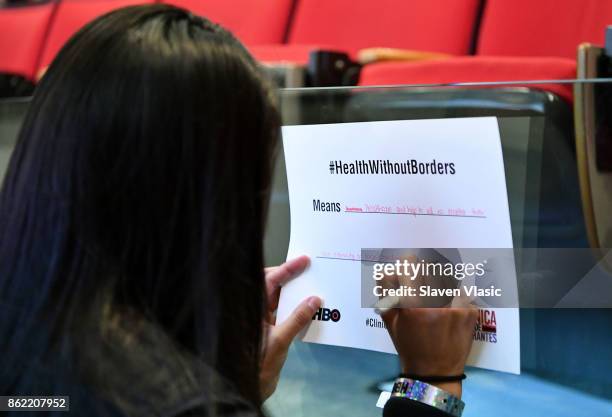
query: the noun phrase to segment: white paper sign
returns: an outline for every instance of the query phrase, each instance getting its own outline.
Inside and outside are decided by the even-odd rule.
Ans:
[[[362,248],[513,248],[500,137],[496,118],[459,118],[455,119],[374,122],[289,126],[282,127],[291,213],[291,234],[288,259],[305,254],[311,257],[311,265],[303,275],[286,285],[282,290],[277,317],[282,322],[305,296],[316,295],[321,297],[327,310],[314,320],[303,336],[303,341],[396,353],[390,338],[372,308],[361,308],[361,269],[359,259]],[[468,364],[484,368],[515,373],[520,373],[520,343],[518,310],[514,308],[488,310],[482,319],[487,321],[487,333],[475,341]]]

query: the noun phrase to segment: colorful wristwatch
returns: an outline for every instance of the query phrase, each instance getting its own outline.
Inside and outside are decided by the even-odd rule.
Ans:
[[[420,381],[401,377],[396,379],[391,394],[391,398],[396,397],[404,398],[423,403],[450,414],[455,417],[461,417],[465,403],[455,396],[441,389],[427,383]]]

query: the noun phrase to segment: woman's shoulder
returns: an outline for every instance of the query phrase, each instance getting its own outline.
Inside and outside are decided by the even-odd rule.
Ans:
[[[200,417],[213,416],[252,417],[260,414],[258,408],[240,397],[230,382],[196,356],[177,347],[163,331],[149,323],[125,319],[120,325],[112,326],[104,332],[92,331],[82,335],[62,349],[55,349],[39,360],[32,360],[18,372],[12,372],[10,367],[3,374],[0,395],[55,395],[68,396],[71,415],[89,417]]]
[[[144,374],[135,380],[127,379],[116,387],[93,386],[65,375],[62,367],[48,363],[44,366],[32,367],[18,380],[9,394],[13,396],[40,395],[56,395],[69,398],[67,404],[71,415],[81,417],[147,417],[151,416],[164,417],[206,417],[210,416],[225,417],[255,417],[260,415],[257,410],[230,390],[214,396],[202,389],[191,391],[185,390],[186,384],[181,374],[160,373],[154,376],[150,383],[144,383],[152,374]],[[117,370],[116,377],[110,377],[111,382],[116,380],[124,371]]]
[[[114,405],[127,417],[155,416],[166,417],[241,416],[248,417],[258,415],[257,409],[237,394],[231,383],[224,378],[214,369],[195,356],[179,348],[156,326],[149,324],[125,322],[111,332],[107,332],[100,343],[88,347],[87,352],[84,357],[84,380],[98,392],[105,400]]]
[[[93,417],[123,417],[124,413],[116,406],[99,395],[97,391],[73,378],[68,370],[70,365],[58,358],[44,361],[34,361],[21,370],[19,374],[3,373],[3,379],[4,387],[2,395],[17,396],[64,396],[67,400],[65,405],[71,415]]]

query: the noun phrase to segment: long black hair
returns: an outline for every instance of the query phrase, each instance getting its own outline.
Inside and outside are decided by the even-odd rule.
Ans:
[[[57,355],[66,357],[70,375],[81,375],[84,352],[98,343],[112,317],[138,317],[162,330],[180,351],[195,355],[234,383],[239,394],[257,406],[261,403],[258,380],[265,302],[262,242],[272,164],[279,127],[279,119],[273,95],[256,63],[231,33],[182,9],[163,5],[129,7],[108,14],[87,25],[65,45],[38,86],[18,140],[0,196],[0,394],[9,395],[34,362]]]

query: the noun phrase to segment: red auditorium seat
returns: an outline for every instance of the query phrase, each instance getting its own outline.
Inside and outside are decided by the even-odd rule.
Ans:
[[[176,5],[190,10],[195,13],[206,17],[230,30],[243,42],[248,45],[253,45],[277,43],[283,43],[294,0],[163,0],[162,2]]]
[[[154,3],[154,0],[62,0],[59,4],[45,45],[39,69],[44,69],[49,65],[57,53],[68,39],[82,27],[89,22],[102,15],[113,10],[130,5],[139,4]]]
[[[385,47],[433,51],[455,54],[468,54],[479,0],[415,0],[398,2],[397,0],[303,0],[298,3],[294,20],[288,40],[288,44],[312,44],[333,45],[346,51],[352,56],[361,49],[371,47]]]
[[[606,25],[612,24],[612,1],[607,0],[488,0],[485,9],[477,49],[477,55],[514,56],[551,56],[575,59],[578,45],[584,41],[603,45]]]
[[[19,75],[31,81],[35,79],[38,59],[55,5],[53,1],[45,4],[23,6],[4,8],[0,8],[0,72]]]
[[[362,71],[359,85],[434,83],[484,81],[502,81],[571,79],[576,77],[575,58],[578,45],[585,41],[602,43],[606,25],[612,22],[612,1],[606,0],[487,0],[477,44],[477,56],[450,59],[428,63],[392,62],[382,62],[366,66]],[[572,98],[572,85],[543,85],[536,87],[553,92],[568,100]]]
[[[414,0],[408,1],[386,0],[298,0],[290,30],[287,45],[257,47],[252,49],[255,56],[264,61],[277,61],[306,62],[310,51],[320,49],[346,52],[354,58],[360,49],[373,47],[386,47],[441,52],[453,54],[467,54],[471,46],[473,30],[480,2],[479,0]]]
[[[489,82],[508,81],[572,79],[576,77],[576,64],[574,60],[550,57],[528,59],[512,57],[480,57],[466,56],[453,58],[443,61],[421,61],[412,63],[398,62],[391,62],[367,65],[363,68],[359,85],[390,85],[413,84],[429,84],[471,82]],[[550,91],[569,101],[572,99],[572,84],[549,84],[543,85],[533,84],[528,87]]]

